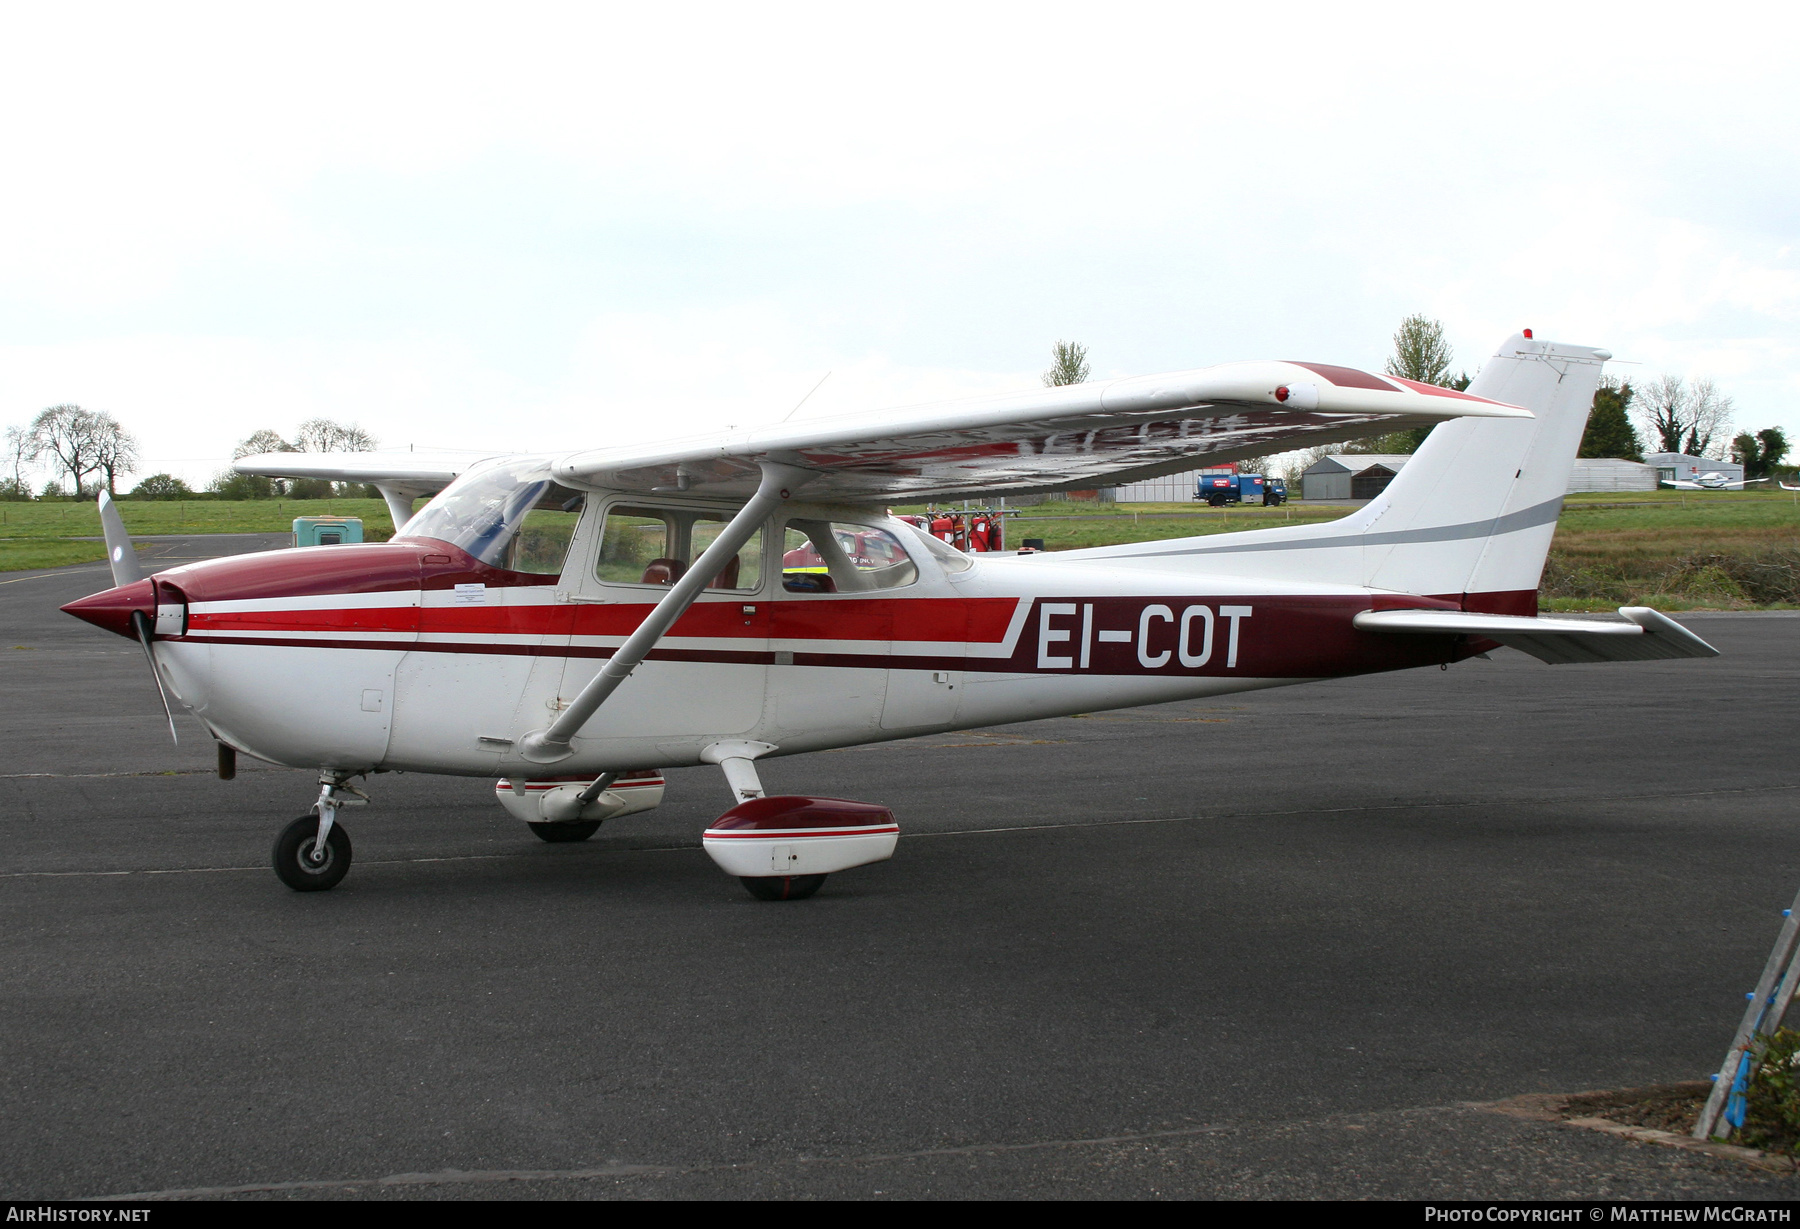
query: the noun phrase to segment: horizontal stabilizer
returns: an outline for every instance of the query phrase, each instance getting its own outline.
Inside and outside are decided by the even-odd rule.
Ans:
[[[1553,664],[1715,657],[1719,651],[1668,617],[1648,607],[1624,607],[1619,612],[1626,622],[1508,616],[1456,611],[1426,610],[1365,611],[1354,618],[1354,626],[1362,631],[1405,634],[1460,635],[1496,641]]]

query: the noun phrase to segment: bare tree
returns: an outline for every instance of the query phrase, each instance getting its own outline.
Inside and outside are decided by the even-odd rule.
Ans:
[[[5,464],[10,471],[10,479],[15,489],[26,489],[24,473],[36,459],[40,450],[28,427],[8,426],[5,432]]]
[[[298,450],[304,452],[349,452],[372,451],[378,446],[375,437],[357,424],[343,424],[330,419],[320,417],[307,420],[300,424],[294,442]]]
[[[97,470],[104,473],[108,493],[117,496],[117,477],[135,471],[140,459],[138,442],[110,413],[102,412],[95,415],[94,428],[94,463]]]
[[[1086,383],[1090,374],[1090,367],[1087,361],[1087,349],[1079,344],[1058,341],[1053,348],[1053,366],[1042,375],[1044,386],[1055,387]]]
[[[1711,379],[1700,378],[1693,381],[1690,413],[1692,420],[1684,450],[1688,455],[1699,456],[1719,455],[1724,450],[1730,438],[1730,428],[1735,408],[1731,398],[1719,392]]]
[[[276,452],[295,452],[301,450],[281,437],[278,433],[265,427],[254,432],[235,446],[232,455],[234,461],[245,457]]]
[[[1657,444],[1657,451],[1679,454],[1688,426],[1689,396],[1685,383],[1680,377],[1665,374],[1654,381],[1638,385],[1634,411]]]
[[[1731,398],[1720,393],[1711,379],[1699,378],[1690,383],[1678,376],[1666,375],[1638,387],[1634,411],[1661,451],[1696,456],[1707,455],[1708,448],[1723,447],[1729,437],[1729,427],[1735,408]]]
[[[98,469],[97,456],[99,449],[99,415],[72,404],[62,404],[47,408],[35,417],[29,430],[38,450],[36,455],[51,454],[70,476],[77,496],[82,493],[84,477]]]

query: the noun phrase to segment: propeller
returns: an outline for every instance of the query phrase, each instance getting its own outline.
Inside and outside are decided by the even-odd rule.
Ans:
[[[115,504],[108,492],[102,489],[97,500],[109,563],[116,588],[136,584],[145,578],[133,544]],[[154,623],[152,615],[142,610],[133,610],[130,615],[131,628],[144,652],[159,694],[172,739],[178,744],[179,739],[171,708],[153,648]]]
[[[110,566],[115,586],[120,587],[138,582],[145,577],[137,558],[134,546],[124,526],[116,505],[107,491],[101,490],[97,501]]]
[[[131,624],[139,642],[143,649],[159,694],[172,740],[178,744],[179,740],[171,709],[153,649],[153,621],[142,610],[131,613]]]

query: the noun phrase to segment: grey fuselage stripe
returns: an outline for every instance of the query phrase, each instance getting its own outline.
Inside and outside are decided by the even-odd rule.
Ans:
[[[1560,514],[1564,500],[1560,496],[1538,505],[1492,519],[1459,524],[1379,533],[1342,533],[1330,536],[1284,541],[1188,546],[1170,550],[1136,552],[1110,556],[1116,558],[1228,553],[1257,553],[1269,551],[1340,548],[1350,546],[1379,546],[1480,539],[1523,530],[1555,522]]]

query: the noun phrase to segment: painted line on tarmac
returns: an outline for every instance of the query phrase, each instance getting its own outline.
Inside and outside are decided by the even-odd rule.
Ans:
[[[1193,816],[1156,817],[1040,824],[1005,825],[996,827],[903,833],[902,838],[940,837],[1026,831],[1192,822],[1415,810],[1440,810],[1503,806],[1586,805],[1651,800],[1667,800],[1800,790],[1800,784],[1790,784],[1685,792],[1595,796],[1575,798],[1508,798],[1462,801],[1374,804],[1330,808],[1310,807],[1279,811],[1264,811]]]
[[[1104,827],[1172,824],[1239,819],[1257,819],[1389,811],[1466,809],[1497,806],[1587,805],[1652,800],[1677,800],[1800,790],[1800,784],[1791,784],[1688,792],[1617,795],[1571,799],[1552,798],[1379,804],[1331,808],[1301,808],[1292,810],[1012,825],[902,833],[901,840],[1071,829],[1091,830]],[[123,877],[135,875],[171,875],[265,871],[266,865],[250,866],[139,869],[135,870],[0,872],[0,879],[43,877]],[[546,856],[545,850],[537,850],[477,855],[452,855],[359,861],[358,866],[386,866],[538,858]],[[624,847],[584,846],[596,854],[624,854],[692,851],[702,847],[696,844]]]
[[[613,1164],[582,1169],[456,1170],[398,1174],[371,1179],[308,1180],[187,1188],[84,1197],[80,1202],[197,1198],[307,1190],[369,1190],[394,1187],[531,1181],[570,1181],[626,1177],[695,1175],[713,1172],[766,1171],[786,1166],[858,1165],[938,1158],[1125,1145],[1196,1138],[1235,1131],[1334,1126],[1350,1122],[1360,1124],[1434,1113],[1479,1113],[1488,1107],[1484,1104],[1466,1103],[1371,1112],[1363,1111],[1297,1121],[1210,1124],[1118,1135],[1005,1143],[997,1142],[858,1155],[797,1155],[772,1161],[711,1162],[686,1165]]]
[[[574,1180],[669,1174],[688,1171],[678,1167],[637,1165],[618,1165],[574,1170],[502,1170],[472,1171],[448,1170],[431,1173],[396,1174],[376,1179],[308,1180],[212,1187],[201,1187],[86,1197],[85,1202],[197,1198],[275,1192],[317,1190],[361,1190],[400,1186],[413,1186],[512,1181]]]
[[[86,567],[44,572],[36,575],[22,577],[1,581],[0,584],[20,583],[27,580],[39,579],[51,576],[61,576],[79,574],[84,572],[107,571],[107,567]]]
[[[190,868],[155,868],[99,871],[95,870],[0,872],[0,879],[43,877],[113,877],[255,872],[268,871],[267,864],[251,866],[196,867]],[[477,855],[447,855],[411,858],[358,860],[355,865],[363,867],[521,859],[546,856],[543,850]],[[588,846],[589,851],[614,854],[688,851],[697,850],[702,847],[697,843],[690,845],[654,846],[609,848],[597,846]]]

